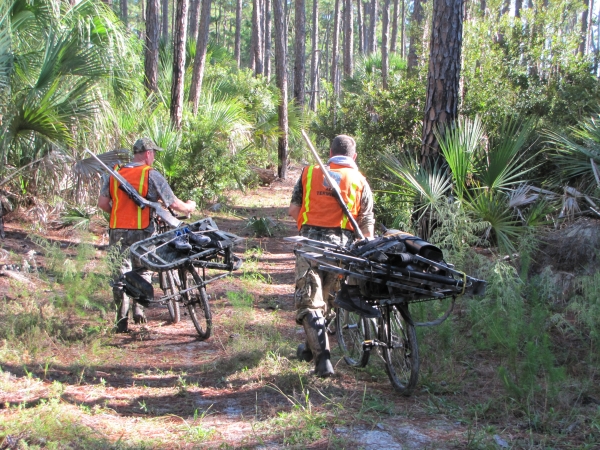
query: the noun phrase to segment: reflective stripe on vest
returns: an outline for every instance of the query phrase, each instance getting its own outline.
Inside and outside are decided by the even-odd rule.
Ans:
[[[319,166],[310,166],[302,173],[302,183],[304,191],[303,200],[297,222],[298,230],[304,225],[310,225],[331,228],[339,227],[350,230],[353,228],[337,201],[332,190],[328,187],[324,176]],[[365,181],[364,177],[356,170],[348,167],[331,164],[329,172],[333,179],[339,184],[343,200],[351,214],[356,218],[359,211],[362,192]]]
[[[132,200],[128,197],[126,193],[119,189],[119,183],[112,175],[110,178],[110,191],[113,204],[111,212],[110,224],[110,228],[129,229],[143,229],[148,227],[150,223],[150,208],[141,208]],[[148,186],[149,172],[152,168],[146,164],[141,166],[127,167],[120,168],[116,165],[115,170],[135,188],[142,197],[146,197],[148,190]]]

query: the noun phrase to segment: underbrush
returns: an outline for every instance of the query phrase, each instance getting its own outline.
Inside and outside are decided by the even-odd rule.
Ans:
[[[487,280],[487,292],[484,298],[461,298],[457,300],[455,313],[445,322],[437,327],[417,328],[421,358],[421,384],[430,395],[429,401],[438,410],[477,428],[477,422],[516,420],[531,432],[548,434],[563,442],[569,442],[573,435],[583,436],[582,446],[598,444],[600,440],[597,374],[600,368],[600,351],[598,345],[600,318],[600,276],[579,276],[575,281],[577,294],[565,303],[561,297],[561,292],[550,269],[538,274],[529,274],[527,264],[530,247],[522,246],[518,264],[496,258],[484,259],[468,252],[454,255],[460,268],[478,262],[476,276]],[[421,322],[441,315],[449,302],[430,301],[416,305],[411,309],[416,321]],[[467,392],[479,392],[466,404],[458,405],[451,400],[452,396]],[[477,382],[482,375],[488,381],[483,392]]]
[[[32,236],[31,240],[40,247],[45,258],[43,268],[34,255],[28,265],[31,271],[28,278],[32,283],[26,283],[13,280],[8,296],[0,300],[2,304],[0,315],[0,338],[4,343],[0,352],[4,359],[12,356],[23,355],[35,356],[50,346],[60,343],[88,343],[108,333],[112,320],[112,307],[107,299],[112,298],[109,291],[109,274],[116,261],[115,256],[110,254],[103,259],[95,259],[95,249],[90,244],[81,244],[67,250],[61,249],[59,244],[37,236]]]

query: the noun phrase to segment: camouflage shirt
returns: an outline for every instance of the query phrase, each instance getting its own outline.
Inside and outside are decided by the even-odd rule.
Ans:
[[[374,205],[373,194],[367,181],[365,183],[360,201],[360,207],[358,215],[356,218],[358,225],[363,233],[371,227],[372,228],[375,222],[373,210]],[[302,173],[294,186],[290,203],[297,206],[302,206],[303,202],[303,194]],[[301,228],[311,228],[322,229],[319,227],[314,227],[305,225]],[[329,242],[328,240],[322,239],[317,239],[319,240]],[[300,234],[306,237],[305,235],[301,232]],[[353,233],[349,232],[351,237]],[[338,242],[330,242],[334,244]]]
[[[156,170],[150,170],[148,180],[148,192],[145,199],[154,202],[161,200],[167,208],[175,202],[176,197],[163,175]],[[103,184],[100,192],[100,196],[111,198],[109,184],[110,176],[106,174],[103,178]],[[155,227],[154,225],[154,221],[151,221],[150,226],[144,231],[149,232],[153,232]],[[134,167],[142,165],[142,163],[129,163],[123,167]]]

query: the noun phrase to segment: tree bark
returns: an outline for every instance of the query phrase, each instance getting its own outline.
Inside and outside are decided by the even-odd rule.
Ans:
[[[423,126],[422,151],[422,163],[430,161],[439,154],[439,145],[434,135],[434,128],[441,129],[445,125],[450,123],[456,119],[458,107],[462,35],[463,0],[434,0],[433,7],[432,30],[430,45],[430,55],[427,85],[427,93]]]
[[[585,52],[586,55],[592,53],[593,32],[592,30],[593,22],[594,0],[588,0],[588,13],[587,20],[588,18],[587,27]]]
[[[522,8],[523,2],[523,0],[515,0],[515,17],[518,18],[520,17],[520,12]]]
[[[311,62],[311,83],[310,104],[309,106],[312,111],[316,111],[318,103],[318,87],[317,85],[318,81],[319,51],[318,47],[319,43],[319,36],[318,32],[319,24],[319,15],[318,0],[313,0],[312,21],[312,26],[311,43],[312,47]]]
[[[352,0],[345,0],[344,17],[345,15],[344,24],[344,56],[343,60],[344,70],[344,75],[347,77],[352,77],[353,73],[353,54],[354,50],[353,21],[353,4]]]
[[[262,13],[261,10],[262,0],[253,0],[252,25],[252,40],[251,67],[256,75],[264,73],[263,72],[262,43],[261,17]]]
[[[264,36],[264,75],[268,82],[271,74],[271,42],[272,38],[271,33],[272,28],[271,25],[271,4],[272,0],[264,0],[265,8],[264,21],[265,25]]]
[[[278,118],[280,133],[278,140],[278,175],[281,179],[285,179],[287,175],[288,149],[288,120],[287,97],[287,76],[286,69],[287,65],[286,48],[285,14],[282,4],[283,0],[273,0],[273,4],[275,31],[275,52],[276,82],[280,92],[280,103],[278,109]]]
[[[406,44],[406,38],[405,34],[406,26],[405,28],[406,18],[406,0],[400,0],[402,1],[401,10],[401,26],[400,31],[401,29],[400,45],[401,49],[400,51],[400,55],[403,59],[405,57],[406,47],[405,42]]]
[[[196,52],[193,69],[189,96],[189,100],[192,104],[192,110],[194,115],[197,114],[203,79],[204,72],[205,68],[206,54],[209,35],[211,11],[211,0],[203,0],[200,17],[200,21],[197,41],[196,46]]]
[[[242,15],[242,0],[237,0],[236,7],[236,17],[235,34],[234,53],[234,57],[236,61],[238,69],[240,68],[241,58],[241,37]]]
[[[382,76],[382,83],[383,89],[387,90],[388,86],[389,57],[388,52],[389,28],[389,18],[390,0],[384,0],[383,8],[382,21],[382,39],[381,54]]]
[[[120,11],[121,19],[125,25],[127,28],[128,26],[128,5],[127,0],[120,0]]]
[[[339,24],[340,8],[340,0],[335,0],[334,5],[334,24],[332,44],[331,72],[331,81],[335,97],[337,97],[338,61],[339,34],[340,30]]]
[[[390,53],[396,53],[397,44],[398,26],[399,2],[399,0],[394,0],[393,7],[391,30],[391,34]]]
[[[177,0],[174,27],[173,39],[174,43],[173,70],[171,96],[171,122],[176,129],[181,129],[183,108],[186,49],[187,17],[188,11],[188,0]]]
[[[371,0],[371,4],[370,13],[371,13],[369,31],[369,46],[368,53],[372,54],[377,50],[376,41],[377,15],[378,4],[376,0]]]
[[[357,18],[358,40],[358,52],[363,55],[364,52],[364,47],[363,24],[362,1],[363,0],[357,0]]]
[[[413,11],[410,26],[410,33],[409,50],[407,66],[409,72],[414,72],[418,64],[417,47],[420,43],[420,30],[423,19],[423,10],[421,0],[414,0]]]
[[[295,31],[294,60],[294,90],[293,95],[297,105],[301,107],[304,105],[305,89],[305,62],[306,58],[305,54],[306,28],[305,0],[295,0],[295,23],[294,21]]]
[[[168,42],[169,24],[169,0],[162,0],[162,18],[161,35],[164,42]]]
[[[199,20],[199,14],[202,0],[190,0],[189,9],[188,37],[188,40],[195,42],[197,41],[198,30]]]
[[[147,95],[158,90],[157,82],[158,78],[158,64],[159,24],[159,0],[147,0],[145,43],[145,60],[144,64],[145,70],[145,77],[144,84]]]

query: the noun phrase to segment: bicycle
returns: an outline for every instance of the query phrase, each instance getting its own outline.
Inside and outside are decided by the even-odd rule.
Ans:
[[[311,250],[295,250],[299,254],[316,263],[318,269],[334,273],[342,277],[341,287],[336,296],[336,327],[339,345],[346,363],[353,367],[366,367],[374,349],[383,360],[388,377],[395,390],[405,396],[409,396],[417,385],[420,366],[418,343],[415,327],[438,325],[448,318],[453,309],[456,298],[465,293],[482,296],[485,291],[485,281],[476,279],[454,269],[452,265],[445,262],[440,249],[408,233],[394,232],[393,234],[368,241],[358,241],[349,248],[341,248],[334,245],[299,237],[285,239],[300,244]],[[452,297],[451,305],[442,316],[431,322],[414,323],[408,307],[412,303]]]
[[[206,285],[231,274],[232,271],[240,268],[243,260],[233,254],[233,246],[242,240],[239,236],[219,230],[212,218],[206,218],[188,225],[184,228],[168,231],[138,242],[130,247],[132,255],[138,259],[144,267],[159,273],[159,281],[165,295],[154,302],[166,304],[173,319],[180,319],[180,304],[187,309],[190,317],[201,340],[208,339],[212,333],[212,319]],[[203,234],[211,238],[210,243],[202,247],[192,247],[191,251],[184,253],[168,245],[187,233]],[[207,269],[227,270],[227,273],[211,276],[207,273]]]

